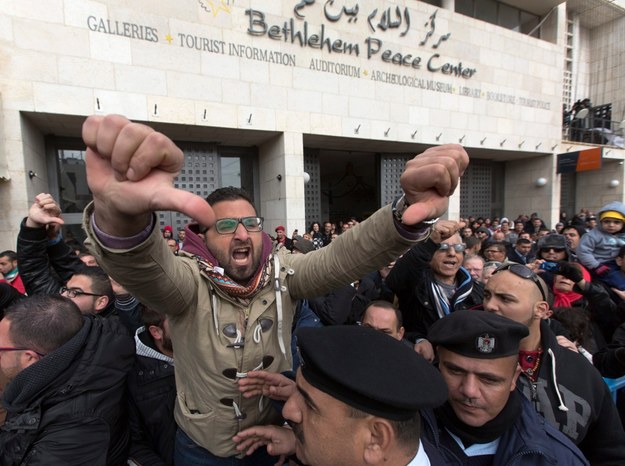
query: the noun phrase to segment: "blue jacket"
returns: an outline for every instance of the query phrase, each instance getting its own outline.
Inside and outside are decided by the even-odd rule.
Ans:
[[[518,396],[522,399],[522,411],[512,427],[507,430],[500,438],[499,446],[492,462],[493,466],[533,466],[564,465],[571,466],[590,465],[581,452],[568,438],[546,422],[533,408],[529,402],[518,392]],[[465,463],[440,442],[440,430],[444,427],[438,425],[437,420],[432,410],[425,410],[421,412],[424,425],[423,437],[437,448],[438,452],[443,456],[447,465],[452,466],[461,466]]]
[[[581,237],[576,253],[580,263],[591,270],[616,257],[621,246],[625,245],[625,230],[615,234],[610,234],[602,230],[600,221],[597,226]],[[625,204],[617,201],[613,201],[605,205],[598,213],[598,218],[604,211],[616,211],[625,216]]]

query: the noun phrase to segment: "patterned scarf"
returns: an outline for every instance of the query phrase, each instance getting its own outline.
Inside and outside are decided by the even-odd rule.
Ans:
[[[272,246],[271,240],[267,235],[263,234],[263,251],[260,265],[255,273],[250,280],[247,285],[243,286],[236,282],[225,274],[222,268],[218,266],[218,262],[208,250],[203,253],[208,257],[203,257],[199,255],[192,255],[197,263],[199,268],[212,282],[229,296],[242,304],[247,305],[252,297],[264,287],[270,281],[271,264],[273,255],[271,254]]]
[[[17,277],[18,273],[19,272],[17,267],[11,271],[5,274],[4,277],[8,282],[11,282]]]
[[[435,280],[432,280],[431,286],[435,304],[439,318],[442,318],[455,310],[455,306],[462,302],[471,294],[473,287],[471,277],[467,270],[462,267],[459,268],[456,278],[456,283],[461,282],[457,287],[456,291],[450,301],[443,289]]]

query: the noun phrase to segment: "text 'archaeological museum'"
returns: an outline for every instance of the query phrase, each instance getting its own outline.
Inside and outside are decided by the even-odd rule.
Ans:
[[[80,213],[91,198],[86,181],[81,126],[87,115],[116,113],[147,124],[171,137],[185,151],[186,163],[176,185],[204,196],[219,186],[244,186],[254,197],[270,231],[281,223],[289,231],[317,221],[364,217],[399,194],[398,177],[408,159],[434,145],[456,142],[466,147],[472,161],[451,204],[448,215],[508,216],[536,212],[552,227],[563,211],[571,215],[583,208],[596,209],[609,200],[624,200],[625,118],[625,0],[385,0],[107,0],[1,0],[0,5],[0,149],[1,249],[12,249],[19,224],[37,193],[48,192],[61,201],[68,235],[80,236]],[[176,213],[160,213],[161,225],[181,226],[189,220]]]

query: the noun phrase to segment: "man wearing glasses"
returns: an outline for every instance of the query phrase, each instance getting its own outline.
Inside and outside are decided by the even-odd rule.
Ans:
[[[4,317],[0,322],[0,371],[10,380],[3,393],[2,402],[7,411],[7,419],[0,432],[0,465],[34,464],[65,465],[85,464],[94,465],[126,464],[128,439],[125,400],[125,388],[126,374],[132,366],[134,351],[133,339],[119,330],[110,320],[83,316],[75,304],[62,296],[45,294],[25,298],[7,309]]]
[[[548,288],[544,281],[526,266],[519,264],[508,264],[499,268],[488,281],[484,294],[484,309],[529,326],[529,335],[520,342],[519,362],[521,374],[517,383],[539,413],[575,443],[593,465],[625,465],[625,433],[607,387],[599,373],[581,354],[559,345],[545,318],[550,306]]]
[[[97,315],[101,317],[106,317],[110,315],[114,312],[114,296],[112,287],[108,275],[99,267],[85,267],[72,276],[65,286],[61,287],[60,293],[73,301],[79,308],[83,314],[88,314]]]
[[[482,303],[483,286],[473,279],[468,271],[462,267],[465,252],[465,247],[458,232],[459,223],[452,221],[439,221],[435,227],[431,237],[426,241],[415,246],[398,260],[387,278],[385,283],[397,296],[406,331],[405,338],[415,343],[415,350],[430,361],[434,361],[434,349],[426,337],[430,326],[439,319],[459,309],[468,309]]]
[[[405,194],[391,206],[386,206],[324,248],[309,254],[290,255],[284,248],[272,255],[272,240],[262,229],[262,220],[248,196],[237,188],[223,188],[213,193],[205,200],[191,193],[173,188],[172,181],[178,175],[184,159],[182,152],[172,141],[144,125],[133,123],[120,116],[93,116],[83,124],[83,138],[87,146],[87,178],[95,200],[85,211],[85,223],[91,248],[107,272],[147,306],[170,315],[171,333],[176,355],[176,378],[178,394],[175,416],[179,429],[176,442],[176,462],[182,464],[274,464],[275,460],[260,451],[244,462],[235,458],[239,453],[231,439],[237,432],[250,426],[282,422],[278,414],[260,397],[243,398],[235,382],[249,371],[263,369],[278,373],[291,369],[290,331],[297,299],[320,296],[386,265],[428,234],[433,220],[447,210],[448,201],[468,163],[468,155],[459,145],[433,147],[407,163],[400,181]],[[194,231],[201,232],[197,227],[188,228],[182,255],[176,258],[167,249],[156,227],[154,212],[158,210],[175,210],[190,216],[206,228],[203,241]]]

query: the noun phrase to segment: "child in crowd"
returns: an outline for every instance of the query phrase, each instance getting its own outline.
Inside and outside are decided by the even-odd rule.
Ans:
[[[621,291],[625,290],[625,276],[621,271],[616,261],[620,248],[625,245],[625,204],[615,201],[609,203],[598,212],[599,224],[581,238],[577,250],[577,255],[580,262],[591,271],[592,275],[611,287],[616,288]]]

